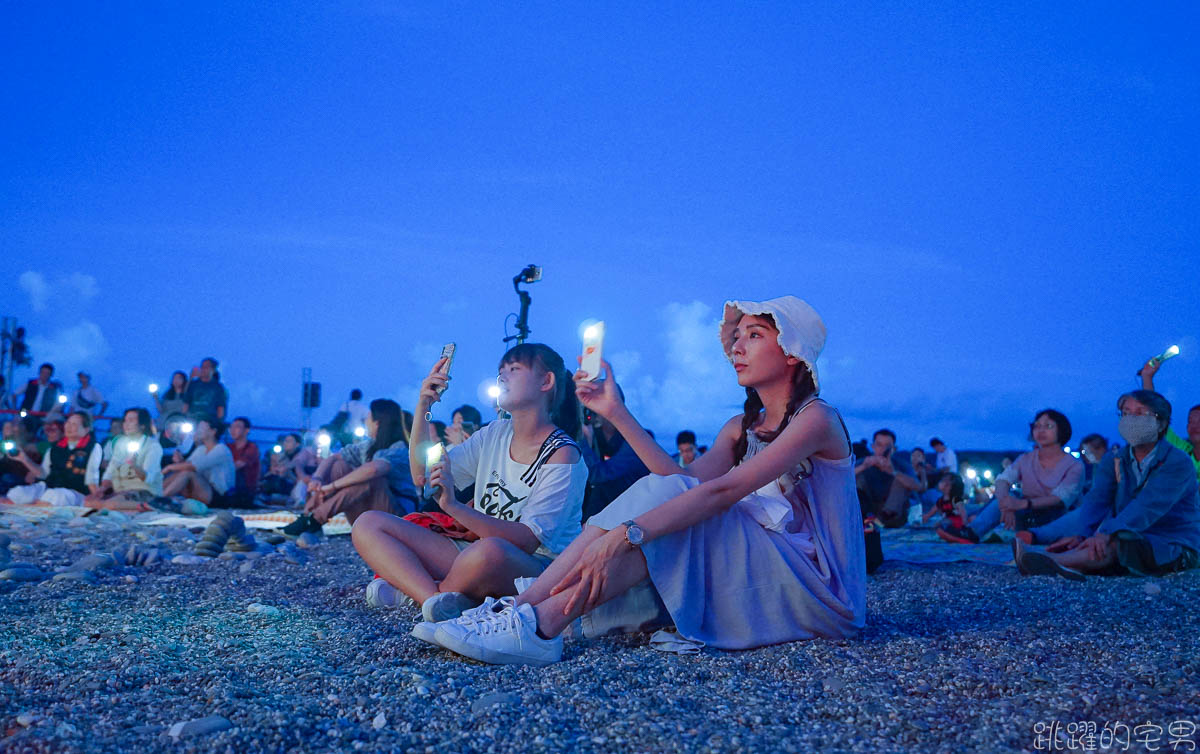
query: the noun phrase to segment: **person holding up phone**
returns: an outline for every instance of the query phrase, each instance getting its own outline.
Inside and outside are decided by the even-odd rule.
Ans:
[[[376,399],[370,402],[366,425],[366,438],[347,446],[322,460],[309,480],[304,513],[281,530],[287,536],[296,537],[306,532],[319,533],[324,523],[339,513],[344,513],[351,524],[368,511],[384,511],[405,514],[415,510],[418,503],[416,490],[408,470],[409,440],[402,410],[396,402],[389,399]]]
[[[414,483],[433,486],[439,509],[472,534],[475,541],[450,538],[405,519],[375,511],[363,514],[352,528],[352,540],[359,553],[380,577],[367,587],[368,603],[374,606],[397,606],[405,601],[401,594],[420,605],[425,622],[414,627],[414,636],[429,641],[434,622],[455,617],[489,597],[515,594],[514,578],[536,576],[579,534],[582,504],[588,473],[577,444],[578,414],[571,381],[561,356],[543,344],[521,344],[507,351],[498,367],[499,403],[512,417],[495,421],[471,435],[463,444],[447,449],[440,462],[427,469],[427,442],[413,443],[408,454]],[[426,416],[448,385],[447,358],[441,358],[423,381],[415,410],[414,438],[428,437]],[[453,493],[474,486],[470,503],[459,503]]]
[[[122,433],[113,445],[112,456],[102,475],[99,489],[86,499],[84,505],[88,507],[124,510],[140,510],[154,497],[163,494],[162,447],[154,435],[154,430],[149,411],[144,408],[129,408],[123,414]]]
[[[647,577],[683,638],[724,649],[741,649],[817,637],[845,638],[856,635],[865,624],[866,554],[848,434],[837,411],[819,399],[816,360],[825,342],[825,326],[813,308],[798,298],[787,296],[762,302],[728,301],[720,330],[721,343],[746,394],[744,412],[726,422],[710,450],[680,473],[676,462],[644,431],[620,399],[610,364],[603,362],[604,381],[591,381],[582,370],[576,375],[577,394],[583,405],[611,422],[652,472],[589,521],[583,534],[519,597],[494,600],[460,618],[437,624],[434,641],[466,657],[494,664],[549,664],[562,658],[562,633],[574,620],[611,601],[620,605]]]
[[[69,414],[64,424],[64,436],[50,447],[39,466],[34,466],[22,449],[18,451],[17,460],[32,469],[34,480],[30,485],[12,488],[0,501],[21,504],[35,504],[55,506],[82,506],[86,495],[98,493],[100,480],[100,463],[103,452],[91,433],[91,415],[82,410]]]

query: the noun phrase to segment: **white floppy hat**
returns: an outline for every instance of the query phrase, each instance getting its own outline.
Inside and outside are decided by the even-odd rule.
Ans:
[[[779,331],[778,343],[785,354],[801,360],[811,372],[814,384],[820,390],[816,362],[823,349],[826,338],[826,328],[820,316],[808,303],[794,296],[784,296],[761,302],[738,300],[726,301],[720,328],[720,338],[727,358],[732,360],[733,331],[743,315],[771,315]]]

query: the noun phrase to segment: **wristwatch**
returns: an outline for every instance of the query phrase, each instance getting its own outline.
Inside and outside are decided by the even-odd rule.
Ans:
[[[626,527],[625,536],[626,541],[634,548],[639,548],[642,544],[644,540],[644,530],[632,520],[628,520],[622,524]]]

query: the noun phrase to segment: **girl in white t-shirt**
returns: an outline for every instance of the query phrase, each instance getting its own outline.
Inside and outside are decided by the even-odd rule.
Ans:
[[[500,361],[497,383],[500,389],[499,403],[513,418],[494,421],[471,436],[464,444],[447,449],[442,461],[427,471],[425,459],[429,443],[411,443],[410,462],[413,480],[420,487],[426,480],[439,491],[436,499],[442,511],[479,538],[474,542],[455,540],[380,510],[365,512],[355,523],[351,534],[356,549],[379,576],[367,589],[368,604],[394,607],[404,600],[396,590],[421,606],[425,621],[445,620],[481,603],[487,596],[515,595],[514,578],[538,576],[555,556],[581,532],[582,504],[588,473],[573,436],[579,425],[572,379],[559,354],[542,344],[523,344],[510,349]],[[427,437],[426,414],[450,381],[441,371],[445,360],[439,360],[421,386],[412,437]],[[474,486],[472,502],[458,503],[453,492]],[[420,636],[421,623],[413,633]]]

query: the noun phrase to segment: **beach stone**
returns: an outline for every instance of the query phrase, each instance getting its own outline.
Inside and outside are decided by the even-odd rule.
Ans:
[[[512,705],[519,704],[521,698],[518,694],[510,692],[489,692],[481,696],[472,703],[471,708],[472,713],[479,713],[484,712],[496,706],[505,705]]]
[[[18,715],[16,719],[16,722],[23,727],[27,728],[33,725],[37,721],[37,717],[31,713],[26,712]]]
[[[176,739],[207,735],[213,733],[231,729],[233,726],[227,718],[217,715],[172,724],[167,734]]]
[[[198,556],[200,555],[188,554],[180,554],[172,558],[170,562],[175,564],[192,565],[196,565],[208,562],[209,558]]]
[[[286,537],[283,535],[276,532],[271,532],[269,531],[262,534],[261,536],[264,541],[271,545],[277,545],[286,541]]]
[[[56,726],[55,731],[55,736],[62,738],[70,737],[78,735],[78,729],[69,722],[63,721]]]
[[[313,548],[321,544],[321,538],[313,532],[304,532],[295,539],[295,545],[300,548],[309,549]]]
[[[259,603],[251,603],[247,608],[248,612],[262,615],[269,618],[282,618],[282,612],[276,607]]]
[[[195,546],[193,554],[207,558],[215,558],[223,552],[223,545],[219,545],[206,541],[202,541]]]
[[[252,560],[247,560],[242,563],[238,570],[240,574],[247,574],[251,572],[254,568],[254,564]]]
[[[65,581],[79,581],[94,584],[97,580],[95,575],[92,571],[86,570],[71,570],[59,573],[53,576],[52,581],[56,582]]]
[[[23,582],[40,581],[45,579],[47,575],[35,566],[22,564],[13,565],[0,572],[0,580],[18,581]]]
[[[226,545],[226,550],[239,553],[244,553],[256,551],[258,544],[253,535],[245,533],[238,537],[231,536]]]
[[[1145,594],[1150,595],[1155,595],[1160,594],[1162,590],[1159,584],[1152,582],[1147,582],[1142,587]]]
[[[159,548],[151,548],[145,551],[138,564],[142,566],[148,566],[169,558],[170,556],[170,551]]]
[[[69,567],[69,571],[89,571],[112,568],[117,564],[116,559],[112,553],[105,552],[86,556],[77,561]]]

